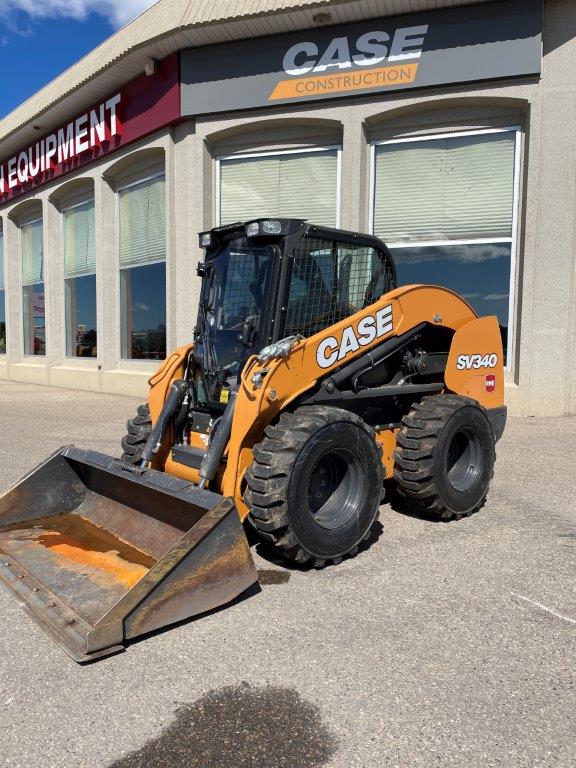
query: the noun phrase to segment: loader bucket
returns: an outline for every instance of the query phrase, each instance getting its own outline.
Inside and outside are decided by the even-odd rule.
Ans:
[[[161,472],[138,469],[99,453],[69,447],[59,450],[0,497],[0,580],[15,594],[32,618],[79,663],[122,650],[125,641],[215,608],[232,600],[258,580],[256,569],[233,501]]]

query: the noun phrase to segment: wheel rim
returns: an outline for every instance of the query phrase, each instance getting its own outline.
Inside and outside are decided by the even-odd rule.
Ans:
[[[482,456],[480,441],[476,433],[472,429],[464,428],[457,431],[453,436],[448,449],[446,463],[447,476],[450,483],[455,490],[463,492],[469,490],[479,478],[481,472]]]
[[[333,530],[345,524],[354,513],[361,500],[362,494],[358,491],[361,487],[362,474],[361,465],[357,457],[350,451],[342,449],[328,452],[322,455],[315,463],[310,472],[307,489],[308,505],[311,513],[318,525],[327,530]]]

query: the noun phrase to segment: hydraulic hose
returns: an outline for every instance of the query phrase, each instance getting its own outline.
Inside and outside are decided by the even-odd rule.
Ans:
[[[145,447],[142,455],[141,468],[146,469],[161,447],[164,436],[169,425],[175,415],[180,408],[188,390],[188,386],[186,381],[180,379],[173,382],[172,386],[159,416],[152,430]]]
[[[237,393],[237,391],[232,391],[226,408],[218,423],[218,426],[210,443],[208,449],[199,469],[200,480],[199,485],[202,488],[206,488],[215,475],[231,435],[232,424]]]

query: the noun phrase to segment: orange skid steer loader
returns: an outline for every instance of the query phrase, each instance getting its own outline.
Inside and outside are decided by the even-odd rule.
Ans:
[[[173,352],[150,380],[149,400],[128,423],[121,460],[71,447],[61,449],[0,498],[0,577],[36,621],[79,662],[121,650],[130,639],[230,602],[258,579],[243,527],[245,523],[289,560],[319,568],[355,554],[376,520],[385,486],[405,508],[447,520],[469,515],[482,507],[493,474],[495,446],[505,427],[503,349],[496,317],[479,318],[469,304],[448,289],[419,285],[397,287],[395,265],[386,244],[374,237],[310,224],[301,220],[258,220],[210,230],[199,237],[206,256],[197,268],[203,284],[193,342]]]

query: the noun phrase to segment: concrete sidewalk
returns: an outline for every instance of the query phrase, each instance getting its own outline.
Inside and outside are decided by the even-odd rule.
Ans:
[[[197,766],[271,768],[429,767],[437,766],[573,768],[575,764],[576,702],[576,472],[576,419],[512,419],[499,447],[496,476],[487,506],[474,517],[446,525],[403,515],[382,507],[382,531],[372,546],[355,558],[318,572],[286,569],[256,553],[258,568],[275,571],[261,592],[228,608],[132,644],[127,652],[86,667],[76,666],[22,611],[13,597],[0,588],[0,765],[28,768]],[[117,455],[126,419],[133,414],[137,400],[0,382],[0,410],[3,439],[0,445],[0,492],[56,448],[69,442]]]

